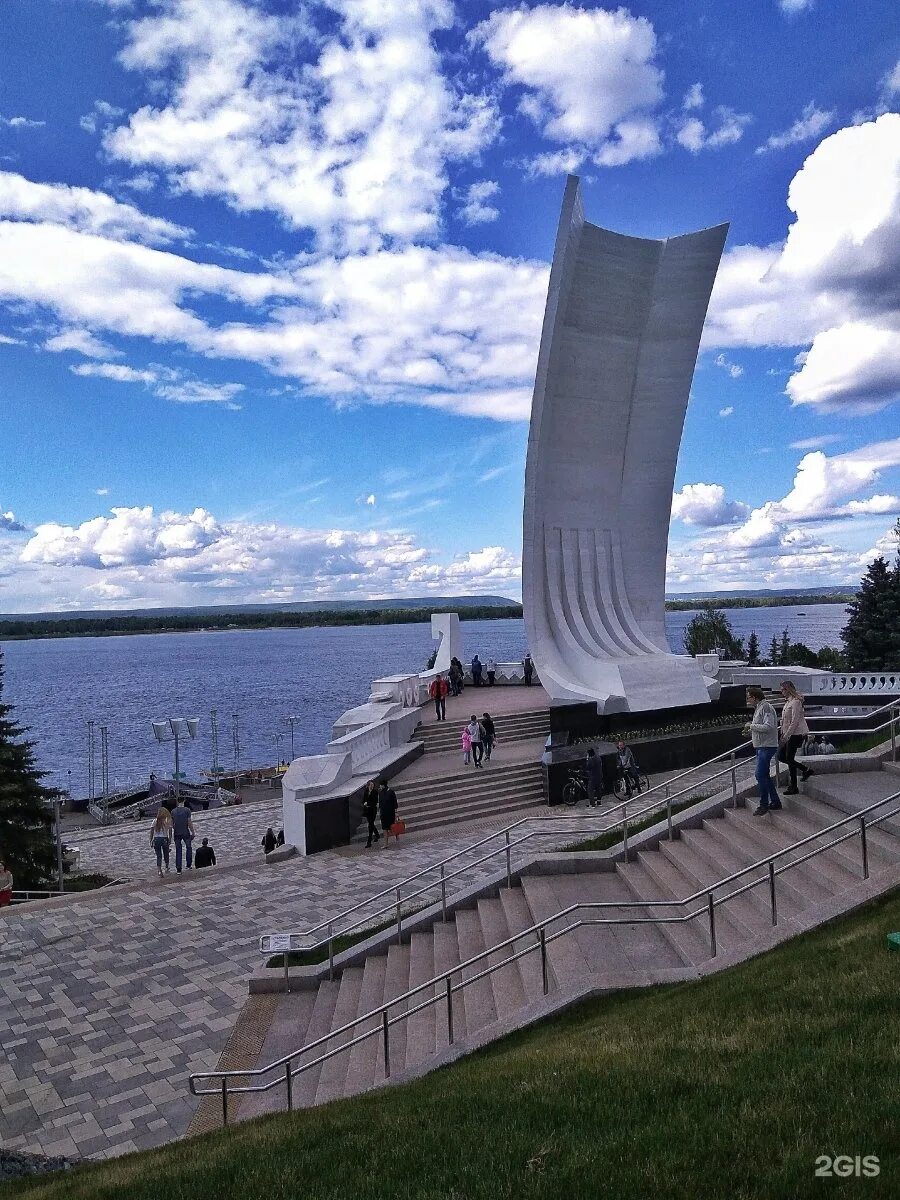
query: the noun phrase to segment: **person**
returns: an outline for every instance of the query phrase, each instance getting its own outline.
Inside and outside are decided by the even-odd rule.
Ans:
[[[805,739],[802,746],[801,751],[804,757],[814,756],[820,753],[818,741],[815,735],[809,733]]]
[[[604,775],[602,758],[596,754],[595,750],[592,746],[587,753],[585,767],[586,771],[588,803],[589,807],[600,806],[602,796],[604,792]]]
[[[446,721],[446,706],[445,702],[448,691],[448,685],[443,676],[439,674],[432,682],[429,689],[429,695],[434,700],[436,716],[437,721]]]
[[[167,874],[170,869],[170,845],[172,830],[172,819],[168,808],[161,804],[151,827],[150,836],[150,843],[155,851],[159,876],[163,876],[163,860],[165,863],[165,870]]]
[[[387,780],[381,779],[378,795],[378,806],[382,829],[385,835],[385,844],[388,844],[390,830],[397,817],[397,799],[395,791],[389,787]]]
[[[810,776],[813,771],[801,763],[797,763],[796,756],[810,732],[805,715],[803,698],[792,681],[783,681],[779,688],[785,700],[781,713],[779,747],[780,758],[788,765],[790,781],[789,787],[785,791],[785,795],[798,794],[797,780],[798,770],[804,783]]]
[[[285,839],[284,830],[285,829],[281,828],[278,833],[276,837],[276,848],[285,845]]]
[[[777,752],[778,746],[778,728],[777,715],[772,704],[765,699],[765,695],[761,688],[753,687],[747,689],[747,697],[755,706],[751,721],[745,728],[745,735],[749,732],[756,755],[756,767],[755,776],[759,791],[760,802],[753,815],[762,815],[770,811],[781,809],[782,805],[775,784],[770,775],[770,765]]]
[[[473,765],[477,768],[482,766],[482,762],[484,750],[483,743],[483,728],[474,714],[470,717],[470,721],[466,728],[470,737]]]
[[[488,686],[494,686],[497,668],[497,664],[493,657],[489,657],[486,667],[488,682]]]
[[[461,662],[458,657],[454,656],[451,660],[451,666],[455,671],[457,688],[456,695],[460,695],[464,689],[465,683],[465,673]]]
[[[496,731],[494,723],[488,712],[484,712],[480,723],[483,730],[483,735],[484,755],[486,760],[490,761],[493,747],[496,741]]]
[[[468,726],[463,728],[461,739],[465,765],[469,764],[471,760],[471,738],[469,733]]]
[[[175,858],[176,872],[181,874],[183,847],[186,851],[186,866],[188,870],[192,869],[193,858],[192,849],[192,842],[195,832],[192,820],[192,810],[188,807],[186,798],[182,795],[171,816],[175,845]]]
[[[202,869],[207,867],[216,865],[216,858],[214,850],[210,847],[208,837],[203,837],[201,845],[194,857],[194,864],[196,869]]]
[[[534,668],[532,659],[530,653],[526,653],[523,663],[524,681],[526,686],[531,686]]]
[[[816,745],[818,754],[832,754],[836,753],[836,749],[833,743],[828,740],[824,736],[820,735],[817,740]]]
[[[12,873],[3,861],[0,861],[0,908],[11,905],[14,880]]]
[[[269,827],[266,832],[261,841],[261,845],[266,855],[275,850],[277,843],[273,828]]]
[[[473,658],[471,665],[471,671],[473,686],[478,687],[482,686],[482,675],[483,667],[478,655],[476,654]]]
[[[376,785],[374,780],[370,780],[365,784],[362,803],[362,810],[367,823],[368,840],[365,848],[370,848],[374,841],[380,840],[380,835],[376,827],[379,805]]]
[[[633,787],[639,794],[641,792],[640,773],[632,749],[622,740],[618,740],[617,745],[617,752],[616,767],[619,777],[625,781],[627,798],[631,796]]]

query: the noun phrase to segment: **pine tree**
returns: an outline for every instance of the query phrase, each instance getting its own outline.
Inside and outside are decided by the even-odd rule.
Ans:
[[[759,638],[754,630],[749,636],[747,647],[747,661],[749,666],[759,666]]]
[[[788,630],[784,628],[779,645],[779,665],[789,665],[791,661],[791,643]]]
[[[57,793],[41,785],[43,774],[35,767],[32,743],[21,739],[26,731],[15,723],[10,705],[3,703],[3,663],[0,651],[0,858],[13,873],[15,886],[19,888],[46,886],[55,872],[55,845],[51,830],[52,818],[48,803]]]
[[[893,530],[899,546],[893,565],[889,565],[882,556],[871,562],[861,582],[858,595],[848,606],[850,617],[841,634],[849,670],[900,670],[900,517]]]
[[[780,660],[779,640],[776,634],[773,636],[769,651],[769,656],[768,665],[775,666],[781,665]]]

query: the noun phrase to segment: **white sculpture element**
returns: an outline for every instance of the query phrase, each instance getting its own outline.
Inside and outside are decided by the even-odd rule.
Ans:
[[[527,455],[524,513],[523,600],[531,654],[553,704],[596,701],[600,713],[636,711],[702,703],[718,695],[719,684],[704,677],[695,659],[669,653],[664,621],[665,563],[675,468],[687,402],[706,309],[727,232],[727,225],[661,241],[627,237],[589,224],[584,219],[578,178],[568,177],[553,259],[537,369]]]
[[[433,639],[440,639],[433,670],[440,673],[449,671],[451,660],[454,656],[462,661],[463,644],[458,613],[442,613],[431,615],[431,631]]]

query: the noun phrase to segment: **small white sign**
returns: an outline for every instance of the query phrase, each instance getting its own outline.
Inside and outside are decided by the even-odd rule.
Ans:
[[[264,937],[264,952],[276,953],[290,951],[292,948],[292,940],[290,934],[271,934]]]

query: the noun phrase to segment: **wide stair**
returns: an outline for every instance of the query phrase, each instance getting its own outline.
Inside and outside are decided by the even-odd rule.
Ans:
[[[402,775],[392,782],[398,798],[398,815],[406,822],[408,833],[417,833],[463,822],[499,817],[512,822],[524,811],[544,804],[542,770],[540,763],[503,764],[488,762],[480,770],[470,766],[460,773],[404,782]],[[367,828],[364,822],[351,840],[354,845],[367,840]]]
[[[444,972],[577,902],[605,901],[609,904],[680,900],[839,820],[845,812],[822,799],[820,794],[791,797],[781,812],[755,818],[748,807],[730,809],[608,871],[523,876],[521,881],[431,927],[368,957],[363,965],[348,967],[333,981],[322,980],[317,989],[283,995],[258,1064],[265,1065]],[[712,958],[708,923],[704,915],[689,923],[596,925],[577,929],[547,945],[550,993],[591,976],[611,987],[641,984],[666,969],[707,964]],[[457,1041],[504,1020],[516,1022],[526,1007],[543,996],[540,954],[535,951],[452,995],[454,1037]],[[802,914],[835,897],[853,893],[861,884],[860,846],[854,838],[777,877],[778,921]],[[298,1075],[294,1082],[294,1105],[312,1105],[365,1090],[386,1080],[382,1037],[378,1035]],[[441,997],[435,1005],[390,1028],[390,1073],[424,1067],[448,1045],[448,1015],[443,982],[428,991]],[[717,953],[737,951],[773,928],[766,871],[759,870],[760,886],[716,908]],[[900,826],[868,830],[869,867],[872,878],[900,862]],[[243,1118],[286,1107],[284,1084],[264,1094],[242,1097],[238,1115]],[[897,777],[875,772],[865,785],[880,799],[899,789]],[[602,915],[646,916],[677,913],[678,909],[613,909]],[[489,963],[504,963],[511,951],[502,948],[487,958]],[[483,969],[485,962],[456,973],[454,983]],[[819,780],[821,792],[842,783]],[[356,1029],[381,1027],[377,1017]],[[532,931],[517,946],[536,943]],[[547,932],[570,923],[566,917]],[[407,1001],[390,1010],[394,1016]],[[320,1047],[307,1060],[324,1053]]]
[[[455,710],[464,702],[464,711],[459,708],[460,716],[451,715],[448,702],[448,719],[444,722],[431,721],[419,725],[412,736],[413,740],[423,742],[426,755],[453,751],[461,753],[461,734],[470,714],[490,710],[491,688],[466,689],[461,700],[451,700]],[[502,746],[509,743],[547,737],[550,731],[549,720],[549,710],[545,708],[493,716],[498,743]]]

